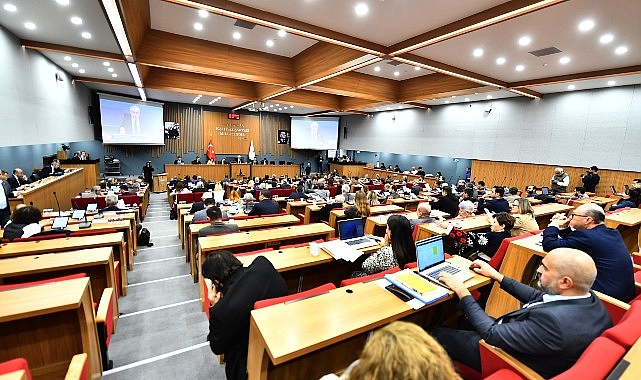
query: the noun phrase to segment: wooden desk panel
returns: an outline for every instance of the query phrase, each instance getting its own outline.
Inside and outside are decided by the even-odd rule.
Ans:
[[[65,169],[83,168],[84,186],[85,189],[90,189],[95,185],[99,184],[100,180],[100,163],[96,162],[86,163],[88,162],[78,161],[80,162],[68,163],[60,164],[60,168]]]
[[[452,224],[466,231],[472,231],[491,227],[490,226],[487,215],[483,214],[484,215],[479,215],[462,219],[452,219],[447,221],[448,224]],[[416,241],[425,239],[435,235],[445,235],[448,229],[439,227],[436,222],[419,225],[419,229],[416,236]]]
[[[374,206],[370,208],[370,214],[373,215],[388,213],[394,213],[398,212],[403,211],[403,208],[395,205],[385,205],[383,206]],[[337,228],[337,221],[346,217],[343,209],[335,209],[330,212],[329,221],[329,226],[335,229]]]
[[[221,181],[226,175],[231,177],[231,167],[229,164],[221,165],[217,164],[213,165],[204,164],[198,165],[187,164],[183,165],[165,164],[166,178],[171,179],[175,177],[184,178],[186,175],[193,176],[194,174],[199,175],[205,180]]]
[[[552,217],[557,213],[568,213],[575,208],[572,206],[556,203],[547,203],[533,206],[534,216],[541,230],[547,227]]]
[[[375,282],[367,282],[336,289],[324,294],[290,303],[283,303],[252,311],[248,359],[248,367],[249,379],[285,379],[317,378],[324,374],[334,372],[343,368],[357,357],[369,332],[396,320],[418,313],[427,312],[436,305],[456,297],[453,294],[417,311],[413,310],[405,303],[382,288]],[[489,279],[475,274],[474,278],[467,283],[469,288],[473,289],[489,283]],[[459,257],[451,259],[463,267],[469,266],[469,261]]]
[[[158,174],[153,174],[153,185],[154,193],[165,192],[167,191],[167,173],[160,173]]]
[[[35,183],[29,184],[30,188],[20,191],[20,198],[14,202],[29,204],[32,203],[41,210],[47,208],[59,209],[53,194],[55,191],[62,210],[68,210],[72,207],[70,199],[85,190],[84,168],[76,168],[61,176],[50,176]]]
[[[262,178],[266,175],[270,176],[274,175],[278,178],[282,176],[287,176],[290,178],[294,178],[300,175],[300,165],[251,165],[251,177],[258,177]]]
[[[17,357],[24,357],[28,362],[34,379],[62,379],[65,375],[72,357],[76,354],[84,352],[88,354],[88,371],[92,378],[101,378],[102,367],[89,281],[88,277],[33,287],[0,292],[0,335],[0,362]]]
[[[606,215],[605,224],[608,227],[618,229],[622,236],[627,247],[630,252],[638,252],[641,245],[641,209],[637,208],[620,211],[612,214]]]
[[[242,179],[246,177],[251,177],[251,167],[252,165],[248,163],[231,163],[230,166],[230,172],[231,170],[230,178],[235,179]]]

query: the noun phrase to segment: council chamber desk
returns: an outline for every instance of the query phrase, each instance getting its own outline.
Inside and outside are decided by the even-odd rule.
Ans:
[[[70,199],[85,190],[85,186],[84,169],[80,168],[66,170],[70,171],[60,176],[51,176],[25,186],[23,190],[19,191],[18,197],[9,199],[12,211],[16,205],[22,203],[35,206],[41,210],[48,208],[58,209],[58,202],[62,210],[68,210],[72,207]],[[57,202],[54,193],[56,194],[58,200]]]
[[[290,178],[294,178],[300,175],[300,165],[264,165],[256,164],[251,166],[251,177],[258,177],[262,178],[266,176],[271,177],[275,175],[277,179],[282,176],[286,176]]]
[[[325,374],[340,371],[357,358],[370,332],[387,324],[392,321],[429,312],[437,305],[456,298],[451,291],[449,296],[416,311],[399,299],[379,286],[377,281],[356,284],[335,289],[320,295],[292,302],[278,304],[251,311],[248,359],[248,375],[250,380],[264,379],[316,379]],[[474,274],[474,278],[466,282],[469,289],[474,289],[489,283],[489,278]],[[460,257],[449,259],[463,267],[468,267],[470,262]]]
[[[19,357],[25,358],[28,362],[34,380],[63,379],[73,356],[84,352],[88,354],[88,372],[91,378],[101,378],[102,366],[97,332],[95,322],[89,278],[77,279],[0,292],[0,362]]]
[[[638,252],[641,245],[641,209],[637,208],[634,208],[625,210],[606,215],[605,222],[606,227],[615,228],[620,232],[627,247],[630,252]]]
[[[100,180],[100,168],[99,159],[95,160],[87,160],[81,161],[61,160],[60,168],[64,169],[68,169],[83,168],[84,184],[85,189],[90,189],[94,186],[99,184]]]

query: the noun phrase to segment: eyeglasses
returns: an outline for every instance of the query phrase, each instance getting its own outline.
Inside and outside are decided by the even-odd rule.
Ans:
[[[579,217],[591,217],[588,215],[581,215],[573,213],[571,215],[572,218],[576,216]]]

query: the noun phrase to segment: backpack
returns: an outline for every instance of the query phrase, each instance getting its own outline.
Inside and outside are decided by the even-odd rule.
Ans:
[[[138,239],[138,245],[141,246],[145,246],[150,247],[154,244],[150,242],[150,233],[148,229],[146,228],[142,228],[139,234]]]

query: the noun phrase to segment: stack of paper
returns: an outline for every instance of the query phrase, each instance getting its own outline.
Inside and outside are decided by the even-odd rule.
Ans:
[[[409,269],[405,269],[405,270],[391,274],[386,274],[385,278],[408,293],[424,303],[428,304],[433,302],[448,295],[448,290],[440,286],[430,282]]]

